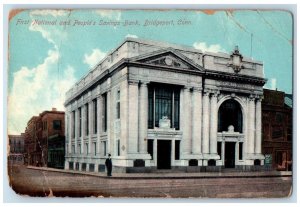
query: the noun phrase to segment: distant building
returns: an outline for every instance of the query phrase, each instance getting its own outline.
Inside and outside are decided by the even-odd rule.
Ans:
[[[225,168],[234,168],[241,171],[262,169],[264,165],[264,157],[261,152],[261,103],[265,81],[262,62],[243,57],[237,46],[231,54],[217,53],[205,53],[190,47],[133,38],[127,38],[69,90],[66,95],[66,154],[65,168],[83,171],[91,171],[96,172],[104,170],[104,163],[108,153],[112,154],[113,172],[150,172],[159,169],[190,171],[216,171]]]
[[[47,167],[45,166],[61,168],[61,164],[53,159],[64,160],[64,144],[56,144],[60,142],[64,143],[64,111],[57,111],[54,107],[51,111],[45,111],[38,115],[40,116],[33,116],[28,122],[25,132],[25,160],[28,165],[42,166]],[[57,151],[63,151],[63,153],[57,153]],[[51,150],[49,150],[49,143],[50,147]],[[53,142],[55,136],[55,140],[53,144]]]
[[[282,170],[292,170],[292,116],[293,118],[292,109],[292,95],[279,91],[264,89],[264,98],[262,102],[262,129],[263,133],[262,140],[262,153],[267,156],[273,169]]]
[[[24,151],[24,140],[25,134],[22,133],[21,135],[8,135],[9,141],[9,149],[8,160],[9,164],[24,164],[24,159],[23,155]]]

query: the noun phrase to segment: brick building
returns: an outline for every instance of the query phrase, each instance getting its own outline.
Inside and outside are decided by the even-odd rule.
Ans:
[[[262,138],[262,153],[266,155],[270,160],[270,164],[273,169],[282,170],[291,170],[292,166],[292,101],[292,96],[288,94],[286,95],[284,92],[264,89],[264,98],[262,102],[262,129],[263,133]]]
[[[9,164],[23,164],[24,162],[23,154],[24,152],[24,140],[25,134],[23,133],[20,135],[8,135],[9,141],[9,149],[8,160]]]
[[[48,150],[49,140],[52,144],[52,137],[56,137],[56,142],[60,142],[64,143],[64,112],[62,111],[58,111],[54,108],[50,111],[45,111],[38,115],[40,116],[33,116],[28,122],[25,132],[25,147],[26,151],[25,156],[25,160],[28,165],[48,166],[49,160],[51,163],[51,167],[56,167],[52,160],[50,161],[50,157],[54,158],[51,153],[55,152],[57,155],[57,151],[55,151],[55,145],[51,144],[51,151]],[[62,145],[59,145],[60,157],[55,158],[62,159],[61,156],[65,157],[64,156],[64,144]]]

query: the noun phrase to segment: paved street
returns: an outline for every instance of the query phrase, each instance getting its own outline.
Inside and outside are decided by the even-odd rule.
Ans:
[[[256,172],[239,173],[237,172],[215,173],[165,173],[139,174],[113,174],[113,177],[106,177],[104,173],[87,173],[83,174],[72,171],[55,170],[22,167],[8,167],[10,178],[10,184],[14,190],[20,194],[35,196],[60,196],[80,197],[85,196],[108,197],[170,197],[183,198],[194,197],[217,198],[257,198],[265,197],[269,198],[280,197],[285,197],[291,194],[292,178],[289,174],[284,173],[280,175],[279,172],[266,172],[262,173]]]

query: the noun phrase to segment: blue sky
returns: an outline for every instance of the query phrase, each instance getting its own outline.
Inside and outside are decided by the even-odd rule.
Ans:
[[[182,11],[168,10],[162,11],[116,10],[112,11],[94,10],[26,10],[14,16],[9,23],[9,47],[8,96],[9,100],[8,109],[8,133],[18,134],[24,131],[26,124],[30,117],[53,107],[64,110],[63,104],[66,91],[78,80],[84,75],[111,50],[120,44],[126,36],[163,41],[190,46],[206,51],[219,52],[231,52],[236,44],[244,56],[251,57],[257,60],[263,61],[265,78],[269,79],[265,87],[281,90],[287,93],[292,93],[292,51],[293,41],[292,18],[291,14],[285,11],[266,11],[244,10],[207,12],[199,11]],[[103,26],[97,24],[100,20],[108,22],[138,21],[140,25],[132,26]],[[174,20],[174,26],[144,26],[145,20]],[[56,25],[35,25],[31,24],[33,20],[56,21]],[[95,21],[95,25],[71,25],[76,21]],[[58,24],[62,21],[70,21],[71,26],[62,26]],[[180,25],[176,24],[180,20],[188,21],[192,24]],[[252,54],[251,51],[251,33],[252,35]]]

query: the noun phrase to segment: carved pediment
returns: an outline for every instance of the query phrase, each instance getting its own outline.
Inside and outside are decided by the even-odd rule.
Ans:
[[[147,60],[143,63],[158,65],[174,67],[186,69],[193,69],[190,66],[179,59],[175,57],[172,55],[165,55],[167,56],[158,57],[153,59]]]
[[[169,51],[163,50],[165,51],[159,51],[155,52],[135,58],[134,57],[134,61],[150,65],[169,67],[181,69],[192,70],[196,70],[198,71],[203,69],[200,66],[195,64],[194,62],[183,55],[177,52],[173,51]]]

